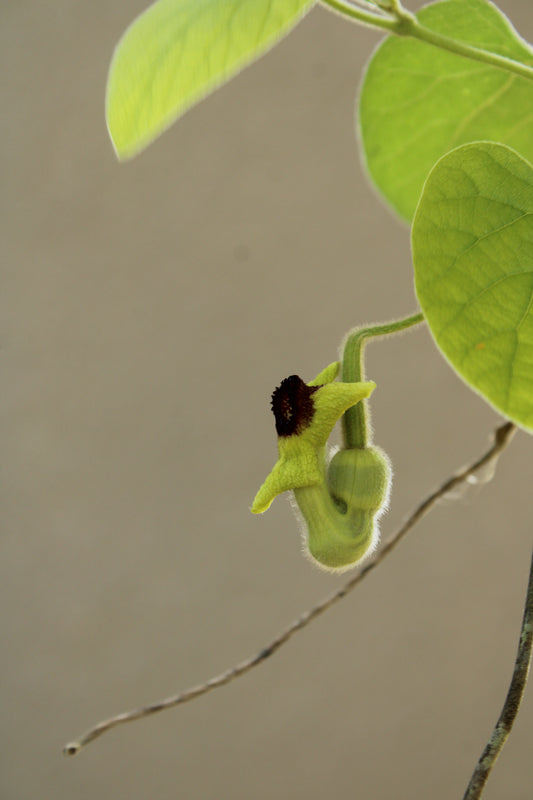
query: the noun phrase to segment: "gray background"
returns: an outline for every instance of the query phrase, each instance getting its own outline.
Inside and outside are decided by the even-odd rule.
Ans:
[[[521,432],[501,461],[495,481],[442,504],[355,592],[255,672],[198,702],[113,732],[71,761],[61,755],[61,745],[104,716],[185,689],[260,649],[296,615],[339,585],[342,579],[318,572],[301,556],[298,530],[285,497],[260,519],[248,512],[254,494],[276,457],[269,397],[274,385],[293,371],[308,379],[335,357],[344,332],[355,324],[389,319],[415,310],[408,231],[382,207],[357,161],[352,108],[363,65],[380,37],[318,8],[271,53],[200,105],[136,161],[119,166],[108,141],[103,114],[104,85],[112,48],[124,28],[145,5],[142,0],[18,2],[4,3],[0,12],[2,67],[2,355],[3,457],[0,586],[2,609],[2,732],[1,799],[186,798],[192,800],[367,798],[459,798],[500,708],[514,661],[531,545],[531,439]],[[396,474],[390,512],[382,522],[386,537],[429,490],[484,448],[499,417],[459,381],[422,330],[369,348],[368,373],[379,384],[373,402],[376,441],[390,454]],[[533,791],[533,694],[530,690],[515,730],[486,792],[487,799],[526,800]],[[501,2],[526,39],[533,36],[530,2]]]

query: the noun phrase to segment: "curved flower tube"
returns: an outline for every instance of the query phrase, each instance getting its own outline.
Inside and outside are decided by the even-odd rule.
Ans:
[[[334,381],[341,367],[338,361],[325,368],[313,381],[306,384],[300,377],[293,375],[285,379],[273,393],[272,404],[278,436],[279,459],[256,495],[251,509],[253,513],[264,513],[278,494],[292,490],[307,529],[306,546],[311,558],[326,569],[343,570],[354,565],[373,549],[377,538],[376,518],[386,505],[390,481],[390,470],[387,457],[375,447],[339,451],[328,466],[326,455],[326,443],[336,423],[348,409],[370,396],[376,384],[371,381],[347,383]]]

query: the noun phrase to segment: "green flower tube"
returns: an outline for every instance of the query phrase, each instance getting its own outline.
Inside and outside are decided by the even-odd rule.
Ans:
[[[272,408],[276,423],[279,459],[257,494],[251,509],[253,513],[264,513],[278,494],[292,490],[305,528],[305,547],[312,560],[326,570],[346,570],[358,563],[373,550],[377,541],[377,521],[387,504],[390,482],[390,468],[387,458],[378,448],[366,447],[339,451],[327,464],[326,444],[333,427],[346,411],[370,396],[376,385],[371,381],[351,382],[335,382],[341,364],[334,362],[309,383],[294,375],[284,380],[272,395]]]

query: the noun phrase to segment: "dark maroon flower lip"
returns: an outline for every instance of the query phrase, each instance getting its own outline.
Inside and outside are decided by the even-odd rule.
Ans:
[[[275,389],[272,395],[271,405],[275,420],[276,431],[279,437],[286,437],[299,434],[311,424],[315,410],[312,395],[320,387],[316,386],[309,387],[298,375],[292,375],[282,381],[279,387]]]

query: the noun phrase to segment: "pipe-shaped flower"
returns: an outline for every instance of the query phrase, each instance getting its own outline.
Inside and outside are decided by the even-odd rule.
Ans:
[[[275,417],[278,440],[279,459],[256,495],[251,509],[253,513],[261,513],[267,510],[276,496],[286,491],[325,483],[325,445],[337,421],[350,408],[371,395],[376,383],[371,381],[352,383],[335,382],[340,366],[339,361],[327,366],[313,381],[306,384],[296,374],[284,380],[274,392],[272,398],[272,409]]]

